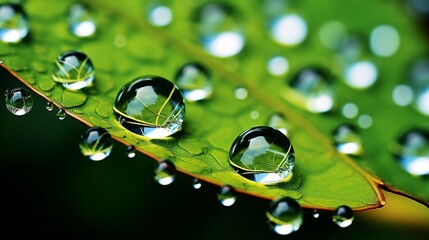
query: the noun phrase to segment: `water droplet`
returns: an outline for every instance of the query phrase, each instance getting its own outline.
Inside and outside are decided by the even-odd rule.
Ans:
[[[6,90],[5,93],[5,99],[6,107],[8,111],[17,116],[21,116],[26,114],[32,109],[33,105],[33,99],[31,95],[26,89],[17,87],[11,90]]]
[[[250,117],[255,120],[259,118],[260,114],[258,111],[255,110],[250,113]]]
[[[193,188],[196,189],[200,189],[202,187],[202,183],[201,182],[198,178],[194,178],[192,184]]]
[[[113,146],[111,135],[103,128],[95,126],[88,129],[82,134],[79,146],[81,151],[83,155],[94,161],[99,161],[104,159],[109,156],[112,150]]]
[[[70,90],[76,90],[91,86],[94,79],[94,68],[92,63],[88,56],[82,52],[78,51],[70,51],[60,54],[55,62],[54,71],[52,77],[55,81],[62,84],[66,88]]]
[[[299,106],[304,108],[311,112],[316,113],[321,113],[330,111],[334,105],[334,95],[332,87],[332,77],[330,73],[325,69],[320,67],[304,67],[294,74],[288,83],[291,88],[295,91],[295,96],[291,97],[288,93],[283,96],[288,99],[293,101]]]
[[[285,74],[286,74],[289,69],[289,63],[287,59],[285,57],[281,56],[277,56],[270,58],[267,64],[267,69],[269,73],[275,76],[281,76]]]
[[[126,36],[118,34],[120,35],[116,35],[113,40],[113,44],[118,48],[122,48],[126,46],[127,42]]]
[[[270,21],[269,26],[269,30],[272,38],[278,43],[289,46],[294,46],[299,44],[303,42],[307,35],[307,27],[306,23],[302,17],[296,14],[283,14],[274,18]]]
[[[289,133],[290,128],[290,124],[287,121],[284,115],[280,113],[274,113],[270,115],[267,122],[267,126],[274,128],[278,130],[284,134],[288,136],[289,136],[290,132]]]
[[[48,101],[46,104],[45,109],[46,107],[47,111],[52,111],[54,108],[54,104],[52,102]]]
[[[399,34],[395,28],[391,26],[387,25],[380,25],[371,31],[370,40],[370,47],[372,52],[376,55],[382,57],[390,57],[396,52],[399,47],[400,43],[400,39]]]
[[[24,39],[27,35],[29,31],[29,25],[27,15],[21,5],[12,3],[4,3],[0,5],[0,41],[8,43],[17,43]]]
[[[303,212],[301,207],[297,201],[289,197],[281,197],[280,199],[274,200],[270,202],[269,207],[266,213],[270,227],[278,234],[283,235],[287,235],[298,230],[301,226],[303,222]]]
[[[245,39],[242,26],[240,26],[238,13],[232,6],[225,3],[216,3],[210,2],[201,6],[195,13],[194,20],[198,25],[198,30],[200,41],[208,53],[214,56],[224,58],[233,56],[241,52],[245,44]]]
[[[423,57],[419,58],[412,63],[409,73],[408,82],[413,91],[415,99],[414,105],[420,113],[425,115],[429,115],[429,57]]]
[[[366,129],[370,128],[373,124],[373,120],[371,116],[366,114],[361,114],[363,115],[359,116],[358,120],[358,124],[361,128]]]
[[[134,158],[136,155],[136,151],[134,146],[130,145],[128,147],[127,145],[126,153],[129,159],[130,158]]]
[[[237,99],[242,100],[246,99],[248,95],[248,93],[247,89],[246,89],[242,87],[238,87],[235,91],[234,94]]]
[[[347,84],[352,87],[358,89],[364,89],[369,87],[373,85],[376,81],[378,77],[378,71],[375,65],[372,63],[368,61],[359,61],[361,62],[356,62],[349,65],[345,68],[345,79]]]
[[[160,160],[162,161],[158,162],[156,167],[154,171],[154,179],[161,185],[168,185],[175,181],[176,170],[177,171],[175,166],[171,161],[167,160]]]
[[[417,176],[429,176],[429,130],[422,128],[411,128],[400,135],[396,141],[393,150],[393,154],[395,158],[399,163],[402,169],[411,174]]]
[[[217,196],[219,202],[224,206],[232,206],[236,201],[236,191],[232,186],[228,185],[225,185],[220,188],[218,193]]]
[[[57,116],[59,120],[63,120],[65,119],[67,115],[65,111],[63,109],[59,109],[56,115]]]
[[[128,130],[137,134],[150,138],[165,138],[175,133],[181,129],[185,113],[185,105],[184,100],[180,91],[173,83],[162,77],[149,75],[145,75],[129,82],[121,88],[116,98],[115,103],[113,108],[118,121]]]
[[[364,46],[365,48],[363,41],[361,37],[356,35],[349,35],[345,40],[343,44],[338,48],[340,58],[344,61],[349,63],[350,62],[354,62],[358,60],[362,55],[364,51]]]
[[[182,93],[185,99],[189,101],[197,101],[210,98],[212,94],[212,85],[210,73],[206,67],[200,63],[192,62],[193,63],[188,63],[179,68],[175,76],[175,82],[178,87]]]
[[[358,114],[359,110],[357,105],[353,103],[345,103],[342,108],[342,112],[343,116],[350,119],[355,118]]]
[[[392,98],[395,104],[396,104],[399,106],[406,106],[412,103],[412,102],[414,98],[413,90],[409,86],[404,84],[400,84],[400,85],[395,86],[392,92]]]
[[[173,13],[169,7],[165,5],[157,4],[153,4],[153,5],[149,7],[148,18],[149,21],[152,25],[162,27],[166,26],[170,24],[173,18]]]
[[[81,3],[75,3],[70,6],[69,13],[69,17],[68,21],[70,30],[75,36],[84,38],[93,36],[96,30],[96,26],[94,18],[91,9],[87,6]]]
[[[344,228],[349,226],[352,224],[354,217],[353,211],[350,207],[344,205],[337,207],[334,211],[332,217],[333,222],[339,226],[340,227]]]
[[[272,184],[290,180],[292,176],[292,171],[294,167],[295,156],[293,147],[288,137],[278,130],[267,126],[258,126],[243,131],[234,141],[229,152],[229,162],[236,172],[242,176],[253,181],[265,184]]]
[[[315,218],[319,218],[320,214],[318,210],[316,209],[314,209],[313,212],[312,216]]]
[[[326,47],[333,50],[338,50],[342,46],[343,46],[346,40],[348,35],[346,27],[341,22],[335,21],[325,23],[320,29],[319,32],[319,37],[322,44]]]
[[[362,152],[362,148],[360,136],[358,134],[358,130],[354,125],[347,123],[343,123],[334,129],[333,133],[334,143],[335,146],[338,151],[345,154],[353,155],[357,156],[361,154]]]

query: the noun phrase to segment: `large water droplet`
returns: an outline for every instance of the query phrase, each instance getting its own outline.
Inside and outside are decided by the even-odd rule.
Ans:
[[[85,53],[78,51],[68,51],[58,56],[57,60],[55,62],[54,71],[52,77],[55,81],[62,84],[66,88],[72,90],[76,90],[91,86],[94,79],[94,75],[95,73],[93,65],[89,57]]]
[[[4,3],[0,5],[0,41],[8,43],[17,43],[24,39],[27,35],[29,31],[29,25],[26,13],[24,11],[21,5],[10,3]]]
[[[236,195],[237,195],[236,191],[232,186],[228,185],[225,185],[220,188],[218,193],[217,196],[218,201],[224,206],[232,206],[236,201]]]
[[[429,176],[429,130],[422,128],[411,128],[400,135],[396,141],[393,150],[393,155],[398,161],[402,169],[411,174],[417,176]]]
[[[33,105],[33,99],[31,95],[26,89],[17,87],[11,90],[6,90],[5,93],[5,99],[6,107],[8,111],[17,116],[21,116],[26,114],[27,113],[32,109]]]
[[[292,46],[298,45],[304,41],[307,35],[307,27],[306,23],[302,17],[296,14],[284,14],[274,18],[270,21],[269,26],[269,30],[272,38],[277,42],[283,45]]]
[[[333,108],[334,104],[334,95],[332,87],[332,77],[330,73],[325,69],[320,67],[306,67],[301,69],[291,77],[288,84],[294,91],[293,93],[288,91],[284,94],[284,98],[292,101],[299,106],[311,112],[318,113],[328,112]]]
[[[337,207],[334,211],[332,217],[333,222],[339,226],[340,227],[344,228],[349,226],[352,224],[354,217],[353,211],[350,207],[344,205]]]
[[[390,57],[396,52],[399,47],[400,43],[400,39],[399,34],[395,28],[391,26],[387,25],[380,25],[371,31],[370,40],[370,47],[372,52],[376,55],[382,57]]]
[[[203,46],[209,54],[218,57],[229,57],[238,54],[243,48],[245,44],[245,40],[243,28],[240,26],[238,13],[236,11],[233,7],[224,3],[216,3],[210,2],[201,6],[195,13],[194,20],[198,25],[198,31],[200,40]]]
[[[202,64],[195,62],[191,62],[193,63],[188,63],[179,68],[175,76],[175,82],[178,87],[182,93],[185,99],[189,101],[197,101],[209,98],[213,92],[211,78],[209,70]]]
[[[267,126],[274,128],[278,130],[284,134],[288,136],[289,136],[290,132],[289,133],[290,127],[290,125],[286,118],[283,114],[279,113],[274,113],[270,115],[267,122]]]
[[[112,150],[113,146],[111,135],[103,128],[95,126],[88,129],[81,135],[81,139],[79,145],[81,151],[83,155],[94,161],[99,161],[104,159],[109,156]]]
[[[358,134],[358,130],[354,125],[347,123],[343,123],[334,129],[333,133],[334,143],[335,146],[338,151],[345,154],[353,155],[357,156],[361,154],[362,152],[362,148],[360,136]]]
[[[333,50],[337,50],[344,45],[348,35],[346,27],[341,22],[335,21],[325,23],[320,29],[319,32],[319,37],[322,44],[326,47]]]
[[[162,77],[149,75],[145,75],[129,82],[121,88],[117,96],[113,107],[116,117],[120,124],[130,131],[149,138],[165,138],[175,133],[181,129],[185,113],[185,105],[184,100],[180,91],[173,83]]]
[[[354,88],[359,89],[365,89],[372,86],[376,81],[378,77],[378,72],[377,68],[372,62],[366,61],[360,61],[348,65],[347,67],[346,65],[344,76],[345,74],[345,80],[348,85]]]
[[[70,6],[68,22],[69,22],[69,29],[75,36],[84,38],[93,36],[96,30],[96,26],[94,16],[93,18],[93,13],[90,8],[82,3],[75,3]]]
[[[166,26],[170,24],[173,18],[173,13],[171,9],[167,6],[162,4],[156,3],[158,4],[152,4],[152,5],[148,7],[148,15],[147,13],[148,20],[151,24],[155,26],[162,27]]]
[[[292,176],[292,171],[294,166],[295,156],[293,147],[288,137],[278,130],[267,126],[257,126],[244,131],[234,140],[229,152],[229,161],[231,165],[238,174],[253,181],[265,184],[272,184],[284,181],[288,181]]]
[[[270,58],[267,64],[267,69],[269,73],[275,76],[280,76],[286,74],[289,69],[289,63],[287,59],[285,57],[281,56],[273,56],[275,57]]]
[[[417,110],[421,113],[425,115],[429,115],[429,57],[423,57],[414,61],[411,65],[408,80],[409,78],[409,84],[413,91],[415,97],[415,101],[414,103]]]
[[[303,222],[303,213],[302,209],[297,201],[289,197],[282,197],[269,203],[269,207],[266,213],[270,227],[278,234],[283,235],[287,235],[298,230],[301,226]]]
[[[176,172],[177,171],[175,165],[170,161],[165,159],[158,162],[156,167],[154,171],[154,179],[161,185],[168,185],[174,182],[175,178]]]

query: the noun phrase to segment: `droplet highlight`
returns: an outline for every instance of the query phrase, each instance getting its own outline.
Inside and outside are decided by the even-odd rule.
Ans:
[[[86,5],[82,3],[75,3],[70,6],[69,11],[69,16],[68,20],[70,32],[77,37],[84,38],[90,37],[94,35],[96,31],[96,25],[92,10]]]
[[[46,110],[50,112],[51,111],[54,109],[54,104],[52,102],[48,101],[45,106]]]
[[[243,131],[234,141],[229,152],[229,162],[234,170],[243,177],[253,181],[265,184],[273,184],[290,180],[294,166],[295,156],[294,150],[291,142],[288,137],[278,130],[267,126],[258,126]]]
[[[286,118],[283,114],[279,113],[272,113],[269,117],[267,122],[267,126],[274,128],[278,130],[284,134],[288,136],[290,135],[290,125]]]
[[[392,99],[395,104],[399,106],[407,106],[411,104],[414,98],[414,94],[412,88],[407,85],[403,84],[401,84],[396,86],[395,86],[392,92]]]
[[[153,4],[148,8],[149,10],[147,16],[150,23],[155,26],[162,27],[169,25],[172,21],[173,19],[173,14],[172,10],[168,6],[160,4]]]
[[[272,75],[276,76],[280,76],[284,75],[288,72],[289,68],[289,63],[287,59],[285,57],[281,56],[274,56],[268,60],[267,67],[268,72]]]
[[[354,118],[358,115],[359,111],[359,109],[357,105],[353,103],[345,103],[341,109],[341,113],[342,111],[343,116],[349,119],[353,119]]]
[[[7,110],[14,115],[19,116],[25,115],[26,114],[32,109],[33,105],[33,99],[31,95],[26,89],[18,87],[11,90],[6,90],[5,93],[5,102]]]
[[[12,3],[2,3],[0,6],[0,41],[7,43],[19,43],[28,35],[29,31],[29,26],[28,19],[27,15],[21,5]]]
[[[358,117],[358,123],[359,127],[364,128],[362,129],[367,129],[371,127],[373,124],[373,120],[371,116],[367,114],[363,114]]]
[[[68,51],[58,56],[55,62],[54,67],[54,71],[52,77],[54,81],[60,83],[67,89],[72,90],[76,90],[91,86],[94,79],[95,72],[94,67],[89,57],[85,53],[78,51]]]
[[[354,217],[353,210],[349,207],[345,205],[344,205],[337,207],[334,211],[332,217],[332,221],[340,227],[343,228],[347,227],[351,225],[354,219]]]
[[[361,139],[358,133],[358,129],[353,125],[349,123],[343,123],[338,126],[334,129],[333,134],[334,145],[339,152],[350,155],[357,156],[361,155],[363,148],[362,149]]]
[[[267,210],[266,215],[268,219],[268,223],[273,231],[280,235],[287,235],[297,231],[301,226],[303,222],[303,212],[301,207],[297,201],[292,198],[288,197],[281,197],[281,198],[271,201]]]
[[[81,135],[79,146],[83,156],[87,157],[91,160],[96,161],[104,160],[105,158],[109,156],[112,150],[113,146],[111,135],[103,128],[95,126],[88,129]]]
[[[127,146],[126,150],[126,154],[128,158],[134,158],[136,155],[136,150],[134,146],[130,145],[128,146]]]
[[[174,182],[176,174],[176,170],[177,171],[175,166],[171,161],[164,159],[157,163],[157,165],[154,171],[154,178],[156,182],[157,182],[161,185],[169,185]]]
[[[146,75],[137,78],[129,82],[122,87],[117,95],[113,108],[116,117],[121,125],[130,131],[142,136],[153,139],[169,137],[181,129],[185,113],[185,104],[184,99],[179,89],[171,82],[163,77],[150,75]]]
[[[202,187],[202,183],[201,182],[198,178],[194,178],[192,184],[193,188],[196,189],[200,189]]]
[[[217,196],[218,201],[224,206],[228,207],[233,205],[236,201],[237,194],[235,189],[231,186],[229,185],[225,185],[220,188],[218,193]]]
[[[291,46],[298,45],[304,41],[307,35],[307,25],[303,18],[296,14],[284,14],[274,18],[269,24],[269,30],[270,34],[274,41],[282,45]]]
[[[188,101],[198,101],[210,98],[213,91],[210,73],[206,66],[200,63],[195,62],[191,62],[184,65],[179,68],[175,75],[175,83],[182,93],[184,98]]]
[[[400,45],[400,37],[398,31],[393,27],[389,25],[380,25],[375,28],[371,31],[370,40],[370,48],[373,53],[378,56],[383,57],[389,57],[396,53]]]
[[[365,89],[371,87],[376,81],[378,77],[378,72],[377,68],[372,62],[366,61],[359,61],[361,62],[356,62],[348,65],[345,69],[345,80],[348,85],[356,89]]]

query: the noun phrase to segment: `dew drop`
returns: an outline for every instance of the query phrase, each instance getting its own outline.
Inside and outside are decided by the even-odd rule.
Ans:
[[[411,104],[414,98],[414,94],[412,89],[408,85],[402,84],[395,86],[392,92],[392,98],[395,104],[396,104],[399,106],[406,106]]]
[[[267,122],[267,126],[274,128],[278,130],[284,134],[288,136],[289,136],[290,132],[289,133],[290,127],[290,125],[284,115],[280,113],[272,113],[269,117]]]
[[[177,70],[175,77],[175,83],[182,93],[184,98],[189,101],[197,101],[210,98],[212,94],[213,89],[212,88],[211,76],[209,71],[203,64],[195,62],[191,62],[184,65]]]
[[[419,176],[429,176],[429,130],[422,128],[411,128],[400,135],[397,139],[394,146],[393,151],[393,155],[398,162],[401,168],[412,175]]]
[[[336,21],[332,21],[324,24],[322,26],[319,31],[319,37],[322,44],[326,47],[333,50],[338,50],[342,46],[343,46],[346,40],[348,35],[346,27],[340,22]]]
[[[173,18],[173,13],[169,7],[165,5],[159,4],[154,4],[148,8],[149,10],[148,15],[148,19],[151,24],[155,26],[162,27],[166,26],[170,24]]]
[[[84,53],[79,51],[68,51],[58,56],[55,62],[54,67],[54,71],[52,75],[53,81],[60,83],[67,89],[72,90],[76,90],[91,86],[94,79],[95,70],[92,63],[88,56]]]
[[[343,205],[338,207],[334,210],[332,217],[332,221],[340,227],[344,228],[349,226],[352,224],[354,217],[353,211],[350,207]]]
[[[373,124],[373,120],[371,116],[366,114],[361,114],[363,115],[359,116],[358,120],[358,124],[361,128],[366,129],[370,128]]]
[[[356,117],[358,114],[359,110],[357,105],[353,103],[348,103],[344,104],[341,110],[344,117],[351,119]]]
[[[289,46],[293,46],[298,45],[304,41],[307,35],[307,25],[303,18],[296,14],[283,14],[272,19],[269,24],[269,31],[272,38],[278,43]]]
[[[0,6],[0,41],[8,43],[17,43],[21,41],[28,35],[29,29],[29,25],[27,15],[21,5],[12,3],[2,3]]]
[[[365,89],[372,86],[376,81],[378,77],[378,72],[377,68],[372,62],[366,61],[359,61],[361,62],[356,62],[349,65],[345,68],[345,79],[347,84],[352,87],[356,89]]]
[[[248,93],[247,89],[246,89],[242,87],[237,87],[234,93],[234,94],[237,99],[242,100],[246,99],[248,95]]]
[[[88,129],[81,135],[80,143],[79,146],[83,156],[87,157],[91,160],[95,161],[99,161],[104,159],[109,156],[112,150],[113,146],[111,135],[103,128],[95,126]]]
[[[114,37],[113,42],[114,46],[116,46],[118,48],[122,48],[126,46],[127,44],[127,40],[125,36],[120,34],[119,34]]]
[[[63,120],[65,119],[67,115],[65,111],[63,109],[59,109],[56,115],[57,116],[59,120]]]
[[[257,126],[243,131],[234,141],[229,152],[229,162],[235,171],[242,176],[253,181],[265,184],[273,184],[290,180],[292,176],[292,171],[294,167],[295,156],[293,147],[288,137],[278,130],[267,126]]]
[[[250,113],[250,117],[255,120],[259,118],[260,114],[258,111],[255,110]]]
[[[129,82],[122,87],[116,97],[114,106],[113,107],[116,117],[120,124],[130,131],[142,136],[150,138],[165,138],[177,132],[181,129],[185,113],[185,106],[184,99],[179,89],[173,83],[166,79],[159,76],[150,75],[146,75],[137,78]]]
[[[158,162],[156,167],[154,171],[154,179],[161,185],[168,185],[174,182],[175,178],[176,172],[177,171],[175,165],[170,161],[165,159]]]
[[[238,13],[232,6],[225,3],[218,3],[208,2],[197,9],[194,16],[194,20],[197,24],[197,30],[199,34],[199,38],[205,50],[210,54],[214,56],[224,58],[233,56],[241,52],[245,44],[244,31],[240,24]]]
[[[26,89],[18,87],[11,90],[6,90],[5,93],[5,99],[6,107],[10,113],[11,113],[17,116],[21,116],[26,114],[32,109],[33,105],[33,99],[31,95]]]
[[[314,209],[312,214],[313,218],[319,218],[320,216],[320,214],[318,210],[316,209]]]
[[[409,86],[412,88],[414,97],[414,105],[420,113],[425,115],[429,115],[429,57],[424,57],[416,60],[412,63],[409,73],[408,82]]]
[[[304,67],[294,74],[288,83],[289,87],[291,87],[295,92],[296,96],[290,96],[290,92],[284,93],[284,98],[294,101],[298,106],[302,107],[307,110],[314,113],[321,113],[330,111],[334,105],[334,95],[332,87],[332,77],[330,73],[325,69],[320,67]]]
[[[89,37],[93,36],[96,30],[96,24],[91,9],[87,6],[81,3],[75,3],[70,6],[69,12],[69,16],[68,20],[71,33],[78,37],[83,38]]]
[[[333,132],[334,145],[339,152],[350,155],[359,156],[362,152],[362,146],[360,137],[358,134],[358,130],[354,125],[347,123],[343,123],[335,128]]]
[[[45,106],[46,109],[48,109],[46,110],[50,112],[51,111],[54,109],[54,104],[52,102],[48,101]]]
[[[372,52],[376,55],[382,57],[390,57],[396,52],[400,45],[400,38],[399,34],[395,28],[391,26],[387,25],[380,25],[371,31],[370,40],[370,47]]]
[[[287,59],[285,57],[281,56],[275,56],[271,58],[270,58],[267,64],[267,69],[269,73],[275,76],[280,76],[284,75],[288,72],[289,68],[289,63]]]
[[[281,198],[271,201],[268,208],[266,212],[266,217],[267,215],[269,225],[273,231],[280,235],[287,235],[297,231],[301,226],[303,222],[303,212],[301,207],[297,201],[292,198],[288,197],[281,197]]]
[[[134,146],[130,145],[128,147],[127,145],[126,153],[128,158],[134,158],[136,155],[136,151]]]
[[[228,185],[225,185],[220,188],[218,193],[217,196],[218,201],[224,206],[229,207],[227,206],[232,206],[236,201],[236,195],[237,195],[236,191],[232,186]]]
[[[193,188],[196,189],[200,189],[202,187],[202,183],[201,182],[198,178],[194,178],[192,184]]]

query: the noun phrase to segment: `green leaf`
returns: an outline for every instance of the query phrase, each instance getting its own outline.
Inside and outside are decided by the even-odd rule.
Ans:
[[[246,31],[246,48],[237,56],[225,59],[211,57],[199,45],[195,31],[196,27],[191,18],[194,10],[199,6],[198,1],[188,2],[185,6],[177,1],[170,3],[175,14],[171,25],[161,28],[151,26],[143,16],[146,5],[137,1],[86,1],[94,10],[98,29],[94,38],[78,39],[68,31],[67,12],[71,2],[27,0],[24,7],[30,19],[31,36],[19,44],[1,44],[0,56],[4,61],[2,66],[11,70],[22,81],[39,94],[87,125],[104,127],[118,142],[136,146],[137,150],[157,160],[168,159],[174,163],[179,171],[218,185],[229,184],[241,192],[269,199],[285,196],[294,197],[303,207],[330,209],[345,204],[357,210],[379,207],[385,202],[378,184],[385,184],[390,188],[424,202],[428,202],[429,194],[423,186],[424,180],[413,177],[400,170],[388,152],[389,144],[397,135],[400,129],[422,123],[428,119],[412,109],[397,107],[390,99],[392,87],[401,82],[407,63],[427,48],[418,34],[409,16],[401,15],[401,6],[380,1],[361,1],[349,4],[339,0],[333,0],[332,5],[312,1],[302,1],[291,6],[291,11],[296,11],[303,15],[310,29],[309,37],[301,47],[289,48],[274,43],[264,31],[266,16],[259,12],[263,7],[259,1],[234,3],[234,7],[238,10]],[[313,64],[325,66],[341,79],[343,70],[334,53],[325,49],[317,41],[317,30],[325,22],[333,20],[331,6],[347,10],[336,13],[334,19],[343,22],[350,30],[368,37],[369,29],[384,23],[395,25],[401,32],[401,40],[412,44],[403,44],[397,54],[388,60],[375,57],[368,53],[364,56],[377,64],[381,78],[375,87],[367,91],[359,91],[352,89],[339,80],[335,82],[336,106],[332,114],[319,115],[306,112],[284,97],[285,81],[302,66]],[[198,61],[209,67],[213,75],[214,95],[210,100],[195,103],[187,101],[184,128],[172,137],[161,140],[150,140],[129,132],[120,125],[114,116],[112,108],[117,93],[124,84],[142,75],[158,75],[172,80],[176,70],[185,62]],[[247,180],[235,173],[228,162],[228,151],[236,136],[250,127],[267,124],[267,120],[271,113],[284,113],[291,128],[291,140],[295,149],[296,161],[293,177],[289,182],[273,185],[264,185]],[[374,175],[376,180],[363,171],[351,158],[336,151],[330,135],[333,128],[346,120],[340,115],[340,108],[346,102],[357,103],[361,112],[373,116],[374,126],[361,132],[365,154],[357,162]],[[96,75],[94,86],[88,89],[71,92],[53,81],[51,75],[56,57],[61,53],[71,49],[77,49],[86,53],[95,65]],[[289,75],[282,77],[273,77],[266,72],[266,59],[277,54],[285,54],[291,62]],[[240,100],[234,97],[234,90],[239,87],[245,87],[250,95],[246,99]],[[413,117],[407,118],[394,118],[399,111]],[[257,111],[260,116],[256,119],[250,118],[252,111]],[[368,11],[368,18],[361,18],[363,10]],[[386,14],[376,14],[382,8]],[[56,11],[43,11],[48,8]]]

